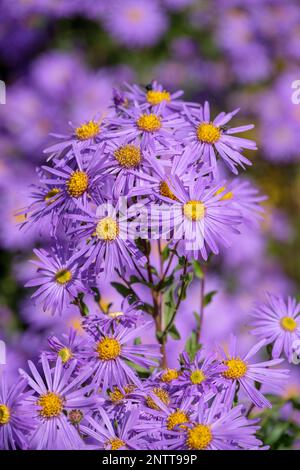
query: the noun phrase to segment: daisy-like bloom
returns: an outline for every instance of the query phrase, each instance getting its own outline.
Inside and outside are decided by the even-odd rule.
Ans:
[[[183,117],[176,113],[171,113],[167,116],[163,116],[162,112],[165,107],[163,102],[157,106],[155,112],[150,109],[145,109],[136,103],[130,108],[124,108],[122,117],[111,118],[109,123],[113,126],[113,130],[107,132],[107,139],[125,138],[128,143],[138,138],[140,139],[140,145],[142,149],[147,149],[156,152],[162,147],[169,149],[176,144],[175,132],[184,122]]]
[[[50,212],[56,212],[60,215],[76,208],[76,202],[85,206],[93,194],[93,190],[98,189],[101,176],[99,169],[99,162],[96,154],[91,152],[83,158],[78,149],[74,149],[74,161],[61,165],[56,159],[54,167],[46,166],[42,167],[46,175],[40,181],[49,188],[44,200],[44,215]]]
[[[125,415],[118,417],[122,420],[112,419],[110,417],[102,407],[99,406],[98,417],[94,418],[87,416],[85,420],[89,426],[83,424],[80,428],[80,431],[94,439],[97,443],[90,446],[95,449],[116,450],[137,450],[143,448],[142,441],[136,431],[139,420],[139,412],[136,408],[126,412]]]
[[[282,297],[267,293],[267,302],[257,304],[252,314],[253,320],[251,324],[254,328],[251,332],[261,338],[266,338],[267,342],[273,344],[272,354],[273,358],[279,358],[283,352],[291,362],[293,350],[292,346],[295,341],[300,339],[300,304],[295,301],[297,300],[289,296],[286,300]]]
[[[174,176],[169,182],[169,187],[175,198],[165,198],[171,205],[170,209],[164,206],[164,210],[168,211],[172,209],[173,213],[174,235],[174,240],[180,240],[180,244],[179,249],[184,251],[188,255],[198,259],[199,253],[206,260],[210,251],[215,254],[219,254],[219,245],[229,247],[233,233],[239,233],[236,227],[241,221],[241,217],[231,206],[221,199],[219,194],[220,186],[214,186],[206,187],[206,179],[200,178],[196,181],[192,181],[186,188],[178,177]]]
[[[182,110],[184,106],[200,106],[193,103],[185,102],[179,99],[183,94],[183,90],[179,90],[173,93],[167,90],[160,84],[154,80],[150,84],[143,88],[137,85],[126,84],[127,87],[126,96],[129,100],[138,102],[142,107],[149,108],[153,109],[154,112],[160,104],[164,103],[164,107],[162,110],[162,114],[172,111],[178,111]]]
[[[260,349],[266,345],[266,341],[263,340],[254,345],[247,354],[243,355],[239,354],[237,350],[237,338],[232,334],[230,340],[230,345],[228,354],[219,347],[219,351],[223,361],[227,368],[221,375],[227,380],[227,388],[225,391],[225,401],[230,405],[232,404],[237,384],[239,384],[252,402],[258,407],[271,407],[271,403],[264,396],[255,386],[255,382],[260,384],[279,388],[287,379],[289,374],[289,370],[270,368],[276,366],[283,362],[283,359],[275,359],[258,363],[251,363],[250,360]]]
[[[96,145],[100,151],[105,146],[104,133],[105,124],[99,119],[95,118],[88,121],[84,122],[77,126],[71,125],[72,129],[72,133],[69,135],[55,134],[53,133],[50,135],[60,140],[60,142],[52,145],[45,149],[43,153],[49,154],[48,160],[55,158],[61,160],[67,161],[74,158],[74,151],[81,153],[88,151]]]
[[[56,246],[47,250],[43,249],[35,249],[34,252],[39,259],[38,261],[34,260],[30,261],[37,266],[38,276],[26,283],[26,287],[35,287],[39,286],[32,296],[37,302],[42,304],[44,309],[49,311],[53,314],[57,314],[62,315],[65,309],[84,288],[81,278],[79,261],[77,253],[72,253],[72,248],[64,244],[57,243]]]
[[[218,361],[215,354],[209,354],[205,355],[201,352],[197,353],[194,361],[190,361],[188,354],[185,351],[182,355],[183,362],[182,367],[183,369],[178,377],[173,384],[178,386],[178,390],[177,394],[184,397],[188,396],[192,396],[199,400],[202,395],[205,395],[207,399],[208,399],[215,395],[224,380],[221,374],[226,368],[226,366]]]
[[[107,143],[104,155],[106,157],[101,166],[101,173],[113,175],[115,176],[113,184],[113,193],[115,197],[122,195],[126,195],[131,188],[136,187],[139,182],[139,176],[149,172],[154,168],[160,168],[162,165],[154,152],[145,148],[141,148],[139,139],[132,140],[129,144],[126,139],[114,139],[116,140],[111,140]]]
[[[140,333],[148,329],[152,322],[149,322],[136,328],[126,328],[121,325],[117,325],[113,333],[109,333],[99,330],[97,334],[92,337],[87,350],[86,356],[89,362],[89,367],[91,368],[93,381],[105,391],[116,386],[120,388],[131,383],[140,386],[141,384],[139,379],[132,368],[128,365],[128,361],[144,368],[148,368],[152,366],[157,366],[157,361],[161,356],[158,345],[153,345],[129,344],[134,339],[140,336]]]
[[[257,227],[259,222],[263,220],[264,208],[259,204],[267,199],[267,197],[259,194],[258,189],[246,180],[243,181],[235,179],[228,184],[224,183],[220,189],[219,187],[218,193],[222,200],[231,202],[233,208],[237,209],[239,211],[244,223],[248,226],[253,227]]]
[[[118,41],[128,47],[135,48],[148,47],[158,42],[165,31],[167,26],[167,18],[160,6],[157,0],[149,2],[146,0],[112,0],[104,17],[104,25],[111,35]]]
[[[34,422],[28,413],[26,414],[23,403],[25,399],[29,396],[29,393],[24,391],[27,384],[26,380],[21,379],[11,387],[8,387],[5,371],[2,375],[0,370],[1,381],[0,379],[0,449],[5,450],[14,449],[12,450],[28,448],[28,434],[34,427]]]
[[[72,375],[76,366],[74,361],[68,369],[64,368],[62,361],[59,356],[56,362],[55,366],[52,370],[45,355],[42,355],[41,360],[43,375],[42,377],[31,361],[28,363],[32,376],[21,370],[21,374],[27,381],[29,387],[34,391],[33,395],[27,398],[26,403],[29,409],[33,410],[37,422],[36,428],[30,436],[29,441],[30,448],[38,450],[47,449],[78,449],[83,446],[83,442],[77,431],[67,418],[66,414],[67,410],[82,409],[91,407],[94,402],[93,396],[88,396],[91,391],[91,386],[80,387],[87,378],[87,371],[78,374],[75,379]]]
[[[85,257],[85,261],[81,270],[91,267],[94,271],[95,275],[110,276],[114,273],[115,269],[124,270],[127,268],[134,268],[134,261],[139,264],[144,265],[146,261],[145,258],[129,237],[128,230],[128,214],[119,211],[122,201],[115,202],[114,200],[109,204],[99,205],[97,210],[93,207],[89,207],[79,206],[83,214],[70,214],[70,218],[77,224],[70,232],[70,235],[74,235],[77,240],[84,242],[80,254]]]
[[[125,299],[121,306],[121,310],[108,310],[107,313],[98,312],[95,314],[90,314],[85,318],[83,320],[83,327],[87,332],[91,332],[96,335],[99,329],[106,332],[113,331],[117,325],[121,325],[129,328],[137,326],[138,321],[143,319],[143,314],[142,310],[140,310],[138,301],[130,305]]]
[[[221,397],[216,397],[208,408],[204,402],[199,403],[197,414],[193,415],[193,421],[186,424],[183,432],[179,433],[175,440],[173,447],[169,448],[196,450],[253,450],[261,448],[262,442],[254,436],[259,427],[256,420],[249,420],[242,415],[243,406],[241,405],[235,407],[229,411],[225,409],[221,401]]]
[[[188,125],[180,130],[180,135],[186,144],[189,144],[193,156],[194,154],[194,161],[201,159],[208,163],[214,170],[215,174],[217,171],[217,157],[221,158],[234,174],[238,174],[237,165],[245,169],[245,165],[251,165],[251,162],[240,152],[244,149],[256,150],[256,144],[251,140],[234,136],[234,134],[250,130],[255,126],[247,125],[228,129],[227,124],[237,113],[239,109],[227,114],[222,111],[212,122],[210,114],[210,108],[208,102],[206,102],[203,109],[201,109],[195,113],[189,112],[186,115]]]
[[[79,337],[76,330],[70,329],[69,334],[62,334],[61,339],[60,339],[55,336],[51,336],[48,340],[50,351],[45,351],[44,353],[49,360],[50,361],[55,362],[59,356],[65,368],[69,367],[72,362],[76,361],[77,366],[81,366],[83,363],[83,354],[85,347],[86,339]]]

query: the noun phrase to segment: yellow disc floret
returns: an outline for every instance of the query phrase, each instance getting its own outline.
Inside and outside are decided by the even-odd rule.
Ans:
[[[10,419],[10,411],[8,407],[4,404],[0,404],[0,425],[4,425],[8,423],[9,423]]]
[[[107,241],[112,241],[116,239],[118,237],[119,233],[119,226],[115,219],[109,216],[107,216],[99,221],[97,224],[96,229],[96,234],[98,238]]]
[[[141,152],[139,148],[134,145],[130,144],[128,144],[118,148],[114,153],[114,155],[116,159],[122,167],[127,168],[133,168],[139,165],[141,161]]]
[[[66,284],[71,281],[72,277],[72,274],[70,270],[66,269],[60,269],[55,275],[55,281],[59,284],[63,285]]]
[[[111,447],[111,450],[116,450],[120,449],[120,448],[125,446],[125,442],[122,440],[118,438],[111,438],[108,442],[108,443]]]
[[[193,371],[190,375],[190,381],[194,384],[200,384],[207,379],[206,378],[206,377],[202,370],[199,370],[201,369]]]
[[[202,424],[199,424],[188,430],[186,443],[189,449],[198,450],[202,450],[207,448],[211,442],[213,437],[211,431],[210,426]]]
[[[100,360],[107,361],[113,360],[120,356],[121,352],[121,346],[118,340],[114,338],[106,337],[105,337],[98,342],[96,349],[97,352]]]
[[[179,377],[179,372],[175,369],[166,369],[166,371],[162,374],[161,378],[162,382],[168,383],[171,382]]]
[[[71,175],[69,179],[67,180],[66,185],[67,191],[70,196],[76,198],[78,198],[83,195],[88,188],[89,180],[88,175],[83,171],[75,170]]]
[[[191,200],[184,204],[183,209],[184,216],[188,219],[193,221],[197,221],[203,219],[205,215],[205,206],[201,201],[195,200]]]
[[[224,363],[228,368],[227,370],[222,373],[222,375],[226,378],[231,379],[233,380],[242,378],[246,373],[247,371],[247,365],[243,360],[238,357],[234,357],[236,358],[229,358],[228,360],[224,361]]]
[[[52,188],[52,189],[48,191],[44,197],[44,199],[47,203],[47,205],[49,205],[53,203],[57,198],[54,199],[54,197],[60,193],[62,191],[58,188]]]
[[[147,93],[147,99],[148,103],[154,106],[159,104],[163,101],[170,102],[171,99],[170,94],[170,93],[164,90],[163,91],[149,90]]]
[[[165,181],[161,181],[159,187],[159,192],[161,196],[169,198],[173,200],[178,200],[176,196],[174,195],[169,186],[167,182]]]
[[[168,405],[170,402],[170,398],[168,392],[162,388],[158,387],[154,387],[156,388],[153,388],[152,393],[157,396],[160,400],[160,401],[166,405]],[[160,408],[156,403],[151,396],[148,396],[146,400],[146,403],[149,408],[159,411],[161,409]]]
[[[97,122],[90,120],[75,129],[75,133],[76,137],[80,140],[86,140],[94,137],[99,134],[100,130],[100,126]]]
[[[230,191],[226,193],[226,188],[223,186],[216,191],[215,196],[220,195],[225,192],[221,198],[219,199],[222,200],[229,200],[233,198],[233,193],[234,192]]]
[[[219,128],[215,126],[211,123],[202,123],[197,126],[197,128],[196,132],[198,140],[202,142],[211,144],[215,143],[219,140],[221,136],[221,132]]]
[[[294,318],[287,316],[281,317],[280,324],[282,328],[283,329],[288,332],[294,332],[298,326],[297,323]]]
[[[57,394],[53,392],[49,392],[46,394],[41,396],[38,401],[37,403],[41,408],[40,412],[39,410],[41,416],[48,419],[51,418],[59,416],[62,413],[63,409],[63,399]]]
[[[144,131],[147,132],[154,132],[158,131],[161,127],[161,118],[155,114],[142,114],[138,119],[136,123],[139,129]]]
[[[188,423],[189,419],[186,413],[183,411],[179,409],[177,409],[177,410],[169,415],[167,419],[167,429],[169,430],[173,430],[176,426],[181,425],[185,423]]]
[[[64,364],[68,362],[72,357],[73,356],[72,352],[68,347],[64,347],[59,350],[58,355],[61,359]]]

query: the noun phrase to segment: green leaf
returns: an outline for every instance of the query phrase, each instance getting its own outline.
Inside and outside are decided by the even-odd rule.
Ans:
[[[193,262],[192,263],[195,275],[198,279],[203,279],[204,275],[204,273],[202,269],[201,265],[198,260],[193,260]]]
[[[116,282],[111,282],[111,284],[116,290],[116,291],[124,297],[126,297],[132,294],[132,289],[130,289],[124,285],[120,283]]]
[[[170,250],[167,244],[162,251],[162,260],[165,261],[169,258],[170,252]]]
[[[170,328],[169,327],[168,334],[175,340],[180,340],[181,338],[180,334],[177,329],[174,323],[173,326],[172,324]]]
[[[218,291],[214,290],[208,293],[204,296],[203,305],[206,306],[210,304],[214,296],[215,296],[217,292]]]
[[[195,331],[192,331],[192,332],[185,345],[185,350],[188,354],[190,358],[191,361],[193,361],[198,351],[201,349],[202,346],[199,342],[198,344],[197,337]]]

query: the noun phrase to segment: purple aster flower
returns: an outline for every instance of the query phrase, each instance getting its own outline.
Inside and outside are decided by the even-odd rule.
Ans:
[[[112,420],[103,408],[99,406],[99,415],[98,419],[87,416],[85,420],[89,426],[83,425],[80,428],[81,432],[88,435],[96,441],[96,446],[92,444],[92,448],[110,450],[138,450],[142,448],[142,442],[136,432],[137,425],[139,421],[139,413],[137,409],[132,409],[128,411],[119,419]]]
[[[163,116],[163,110],[165,106],[165,102],[161,102],[155,111],[144,109],[136,102],[132,108],[122,108],[123,116],[109,119],[114,130],[107,132],[106,136],[108,139],[115,138],[125,138],[128,143],[140,137],[140,144],[142,149],[146,148],[159,154],[160,147],[169,149],[176,144],[174,133],[184,122],[183,118],[178,113],[171,113],[167,116]]]
[[[241,152],[242,149],[247,149],[256,150],[255,142],[248,139],[238,137],[231,135],[252,129],[254,125],[247,125],[228,129],[227,124],[237,113],[239,109],[227,114],[222,112],[211,122],[209,102],[206,102],[203,108],[196,112],[189,112],[186,114],[187,126],[183,126],[178,134],[183,140],[185,144],[190,146],[190,150],[193,156],[194,160],[202,159],[207,162],[213,167],[215,174],[217,171],[217,155],[223,160],[233,173],[238,174],[237,167],[239,165],[243,168],[247,165],[251,165],[251,163]]]
[[[80,241],[89,241],[83,245],[80,255],[85,256],[85,260],[82,270],[92,266],[96,276],[111,276],[116,269],[124,270],[129,267],[133,269],[135,262],[142,265],[145,265],[145,258],[137,248],[129,237],[128,230],[128,219],[129,215],[123,212],[121,206],[123,201],[121,199],[116,202],[104,203],[96,209],[87,207],[79,206],[83,214],[70,215],[70,218],[79,225],[78,225],[70,231],[70,235],[74,235]]]
[[[170,182],[169,186],[175,198],[165,198],[165,200],[170,202],[173,206],[174,240],[180,240],[180,244],[179,249],[196,258],[201,254],[204,259],[207,259],[209,250],[216,254],[220,253],[218,245],[229,246],[233,233],[239,233],[236,226],[240,223],[241,219],[238,213],[226,201],[222,201],[219,192],[221,186],[206,187],[206,179],[200,178],[195,182],[191,182],[186,189],[183,184],[176,175]],[[165,208],[166,212],[170,209]]]
[[[48,340],[50,351],[43,352],[49,361],[56,362],[57,358],[60,357],[64,367],[69,367],[72,362],[76,361],[77,368],[78,367],[82,366],[84,362],[83,355],[85,348],[86,342],[86,338],[80,337],[79,338],[78,333],[75,329],[70,329],[69,334],[61,334],[61,339],[55,336],[51,336]]]
[[[104,25],[112,36],[121,43],[128,47],[138,48],[152,45],[158,42],[167,28],[167,18],[163,11],[156,0],[149,2],[146,0],[112,0],[104,17]]]
[[[29,409],[33,410],[37,421],[36,428],[30,436],[29,443],[30,448],[38,450],[47,449],[77,449],[82,448],[83,442],[76,428],[68,420],[66,414],[68,410],[89,408],[94,401],[93,397],[87,395],[91,392],[91,386],[81,387],[82,383],[86,381],[88,375],[86,371],[76,376],[76,378],[72,377],[76,364],[74,361],[68,369],[64,368],[60,356],[57,360],[54,368],[50,369],[49,363],[45,355],[42,355],[41,360],[44,378],[40,374],[32,362],[28,362],[32,377],[22,370],[21,374],[27,381],[29,386],[35,393],[26,400]]]
[[[260,349],[266,345],[266,341],[263,340],[254,345],[246,355],[238,355],[236,344],[237,340],[235,336],[231,334],[229,352],[227,355],[222,349],[219,349],[220,353],[227,368],[221,375],[228,381],[228,386],[225,392],[225,400],[230,406],[233,401],[237,383],[239,383],[242,388],[251,401],[258,407],[271,407],[271,403],[264,396],[255,386],[255,382],[260,384],[280,387],[284,381],[288,379],[289,371],[280,369],[272,369],[269,367],[276,366],[284,361],[281,359],[275,359],[258,363],[250,363],[249,361]]]
[[[190,361],[188,354],[185,351],[182,355],[183,360],[182,371],[174,382],[174,386],[178,385],[178,395],[183,397],[192,396],[198,400],[204,394],[208,400],[218,392],[218,388],[224,381],[221,374],[227,368],[223,364],[216,360],[216,354],[211,353],[204,356],[203,352],[198,352],[194,360],[195,361]]]
[[[266,339],[269,344],[273,342],[272,357],[277,358],[284,352],[285,356],[291,361],[293,350],[292,346],[294,342],[300,339],[300,304],[295,301],[297,300],[289,296],[286,301],[282,296],[278,296],[267,293],[267,302],[263,303],[258,303],[252,313],[253,320],[251,324],[254,328],[252,331],[253,334]]]
[[[178,433],[173,448],[181,449],[198,450],[254,450],[260,448],[262,443],[254,436],[259,427],[256,420],[249,420],[242,415],[243,406],[239,405],[228,411],[224,407],[221,401],[220,397],[216,397],[208,408],[204,402],[199,405],[197,413],[193,423],[187,423],[183,433]]]
[[[116,386],[122,389],[123,386],[133,383],[140,387],[140,381],[134,371],[127,363],[127,360],[139,366],[146,368],[158,365],[155,361],[160,359],[159,346],[150,344],[145,345],[137,344],[127,344],[132,340],[140,335],[141,332],[147,330],[152,322],[149,322],[136,328],[126,328],[121,325],[117,325],[113,333],[109,333],[99,330],[97,334],[92,336],[86,355],[93,374],[93,381],[105,391],[109,388]]]
[[[13,449],[24,449],[28,448],[28,434],[34,427],[34,421],[28,412],[27,414],[23,404],[25,399],[29,396],[30,392],[24,392],[27,382],[22,379],[12,386],[8,387],[5,371],[3,372],[0,370],[0,442],[0,449],[4,450]]]
[[[56,246],[47,250],[41,249],[35,249],[34,253],[40,260],[31,262],[36,265],[38,269],[38,277],[26,283],[25,287],[31,287],[40,286],[32,296],[36,300],[43,305],[44,310],[51,310],[52,313],[62,315],[65,309],[75,298],[79,292],[85,290],[81,280],[79,260],[77,253],[72,253],[72,247],[65,244],[56,243]]]

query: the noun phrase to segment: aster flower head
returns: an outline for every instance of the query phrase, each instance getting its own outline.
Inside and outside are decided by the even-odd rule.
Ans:
[[[157,1],[148,2],[147,0],[113,0],[110,5],[104,18],[104,24],[106,28],[115,39],[126,46],[134,48],[148,47],[158,42],[165,31],[167,26],[167,18]]]
[[[117,200],[112,199],[110,203],[101,199],[98,207],[90,207],[78,206],[81,210],[82,214],[70,214],[69,217],[77,225],[70,231],[70,235],[74,236],[77,241],[82,244],[82,248],[79,253],[80,256],[84,256],[85,260],[81,269],[84,270],[88,268],[92,268],[96,276],[111,276],[116,269],[121,270],[128,268],[134,268],[134,262],[143,265],[145,262],[145,258],[135,245],[128,233],[129,227],[128,223],[129,211],[124,211],[123,204],[124,200],[120,198]]]
[[[91,386],[80,387],[88,377],[87,371],[79,374],[74,378],[73,373],[76,366],[76,362],[72,363],[68,369],[64,368],[61,358],[58,357],[54,368],[51,369],[48,360],[44,354],[41,359],[43,374],[42,376],[31,361],[28,362],[31,375],[22,370],[20,372],[22,376],[27,380],[28,386],[34,393],[27,399],[26,404],[30,410],[34,411],[37,423],[35,429],[31,434],[29,440],[30,448],[39,450],[46,449],[77,449],[83,447],[83,442],[76,429],[70,422],[66,415],[69,410],[90,408],[94,402],[93,396],[89,396],[91,390]]]
[[[251,162],[240,152],[244,149],[256,150],[256,146],[253,141],[244,138],[233,136],[233,134],[243,132],[252,129],[254,125],[248,125],[232,128],[228,128],[227,124],[237,113],[239,109],[227,114],[222,111],[212,122],[210,114],[210,108],[207,101],[203,108],[196,112],[189,112],[186,116],[187,122],[187,126],[183,126],[179,134],[185,143],[191,147],[191,151],[194,156],[194,160],[202,159],[212,167],[215,174],[217,173],[217,157],[220,157],[233,173],[238,174],[237,165],[245,169],[245,165],[251,165]]]
[[[34,420],[30,413],[26,413],[26,409],[23,404],[25,399],[31,394],[25,391],[27,383],[25,379],[20,379],[17,383],[10,387],[8,385],[5,371],[0,370],[0,374],[1,378],[0,383],[0,449],[5,450],[9,450],[24,449],[28,448],[28,434],[34,427]]]
[[[91,446],[96,449],[115,450],[131,450],[143,448],[142,442],[136,430],[139,422],[139,411],[133,408],[127,411],[126,413],[113,420],[102,407],[99,407],[98,416],[94,418],[88,415],[85,420],[87,423],[81,426],[81,431],[90,436],[95,443]]]
[[[140,387],[141,383],[140,380],[132,368],[126,363],[129,361],[141,367],[146,368],[157,365],[156,361],[160,358],[159,345],[149,344],[144,345],[140,344],[131,344],[132,340],[138,337],[141,333],[149,328],[152,322],[148,322],[136,328],[126,328],[121,325],[116,326],[113,333],[108,333],[105,331],[98,329],[97,334],[92,333],[88,349],[86,355],[88,359],[91,370],[91,375],[93,382],[97,384],[105,392],[115,386],[121,389],[128,384],[134,384]]]
[[[60,357],[64,367],[69,367],[72,362],[75,361],[77,366],[82,366],[84,362],[83,358],[83,354],[85,350],[86,338],[79,337],[77,331],[71,328],[68,334],[62,334],[61,337],[52,336],[48,338],[48,342],[50,350],[42,353],[46,355],[48,360],[55,363],[58,357]]]
[[[300,304],[296,302],[296,299],[289,297],[285,300],[283,296],[278,296],[268,293],[266,295],[266,302],[262,303],[257,303],[252,313],[252,319],[251,326],[253,326],[252,334],[256,335],[260,338],[265,338],[269,344],[273,344],[272,355],[275,359],[280,357],[282,353],[291,361],[293,352],[293,343],[300,339]]]
[[[223,359],[223,363],[228,367],[221,375],[227,380],[227,388],[225,391],[225,400],[231,407],[236,389],[236,385],[238,382],[252,403],[261,408],[266,407],[271,407],[271,403],[255,386],[255,382],[259,383],[263,385],[269,385],[279,389],[283,382],[287,380],[289,374],[289,370],[271,368],[282,363],[284,359],[275,359],[257,363],[250,362],[251,358],[263,347],[266,345],[266,340],[263,340],[254,345],[247,354],[242,355],[238,353],[237,346],[237,338],[231,334],[230,341],[229,352],[225,353],[222,349],[219,349],[220,354]]]
[[[226,410],[223,405],[220,397],[216,397],[209,406],[202,402],[199,406],[196,414],[192,423],[187,423],[185,429],[175,440],[173,448],[181,449],[196,450],[253,450],[261,448],[261,441],[256,438],[255,433],[260,427],[256,425],[257,421],[247,419],[242,413],[243,405],[236,406],[230,410]]]
[[[165,201],[172,203],[174,231],[175,229],[174,240],[180,240],[181,249],[185,254],[198,258],[200,254],[206,260],[210,251],[215,254],[219,254],[219,245],[230,246],[231,237],[233,233],[239,233],[236,226],[240,223],[241,219],[238,213],[224,201],[220,197],[219,192],[220,186],[206,187],[206,179],[200,178],[196,181],[190,182],[189,186],[185,187],[178,177],[174,176],[170,182],[169,186],[175,198],[165,198]]]
[[[74,253],[72,247],[68,246],[64,243],[57,243],[55,246],[47,250],[43,249],[35,249],[33,253],[38,257],[38,261],[32,260],[32,263],[38,267],[38,276],[26,283],[26,287],[39,287],[32,296],[37,302],[43,305],[44,310],[48,310],[55,314],[62,315],[67,306],[74,300],[78,293],[84,290],[84,286],[82,282],[81,277],[78,255]]]

